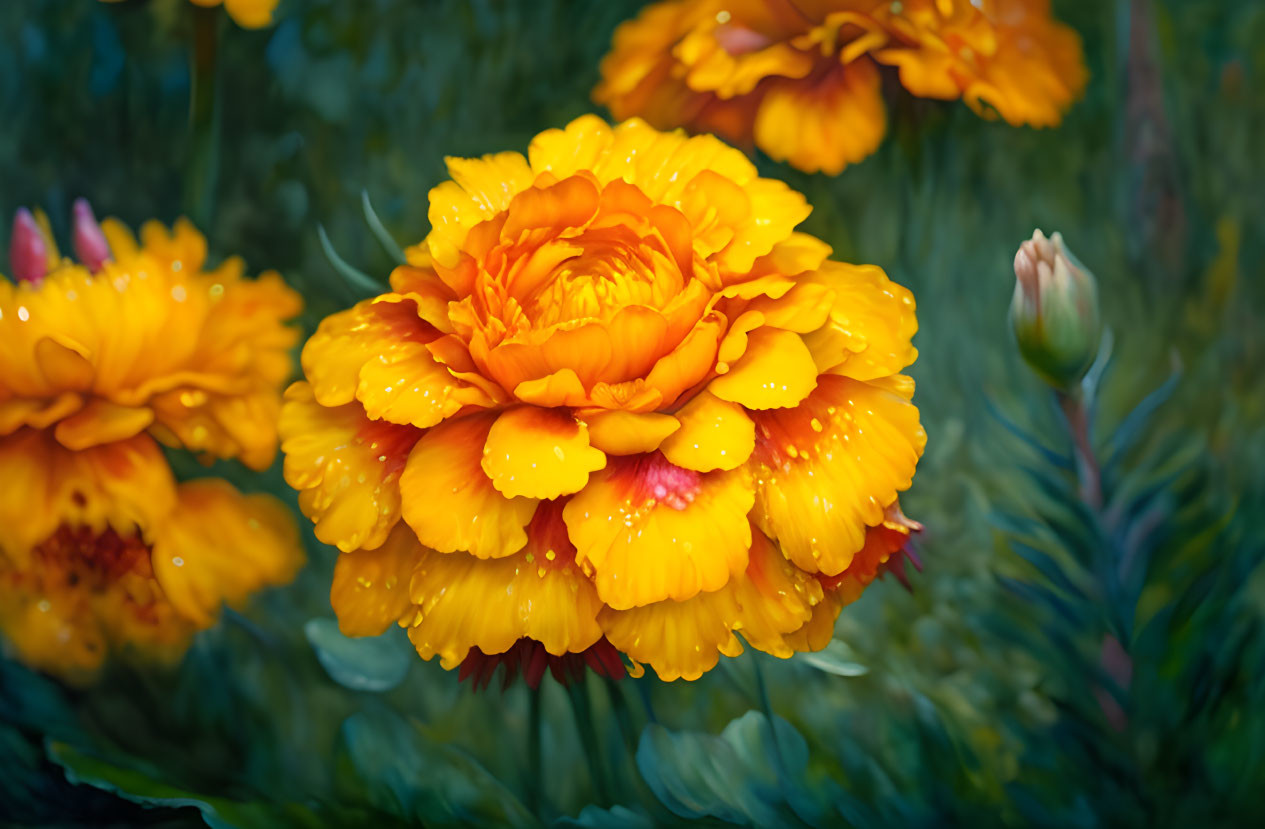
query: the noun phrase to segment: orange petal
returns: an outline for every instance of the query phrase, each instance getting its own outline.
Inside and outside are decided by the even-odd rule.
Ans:
[[[101,398],[95,398],[82,409],[57,424],[55,434],[60,443],[70,449],[77,450],[132,437],[146,429],[154,420],[154,411],[146,407],[131,407],[119,406]]]
[[[542,407],[581,406],[588,402],[588,397],[577,375],[572,369],[566,368],[542,378],[520,382],[513,390],[514,396],[521,401]]]
[[[74,452],[57,443],[51,432],[24,429],[0,439],[0,478],[6,482],[8,497],[0,500],[0,549],[21,567],[25,565],[32,547],[46,540],[63,524],[87,529],[99,534],[110,528],[124,536],[139,532],[148,541],[163,523],[176,505],[175,483],[169,465],[154,440],[144,434]]]
[[[711,381],[707,389],[718,397],[757,410],[793,407],[807,397],[817,385],[817,368],[813,361],[811,353],[800,336],[792,332],[773,328],[760,328],[750,335],[746,352],[728,372]]]
[[[292,515],[279,500],[264,494],[243,495],[222,479],[206,479],[182,483],[178,489],[179,506],[156,535],[152,555],[154,574],[171,604],[183,615],[201,627],[210,627],[222,603],[236,604],[264,586],[284,584],[292,579],[304,560]]]
[[[619,610],[667,599],[685,600],[703,591],[716,591],[745,568],[751,532],[746,517],[753,503],[750,482],[742,470],[701,474],[675,466],[657,454],[610,459],[606,469],[593,474],[587,487],[571,499],[564,512],[569,534],[578,549],[577,561],[592,574],[603,601]]]
[[[326,408],[317,403],[307,383],[296,383],[288,389],[280,418],[285,480],[299,492],[299,503],[304,514],[314,521],[316,538],[344,551],[381,546],[401,515],[401,501],[399,479],[409,452],[422,433],[412,427],[368,420],[357,404]]]
[[[481,467],[483,449],[497,415],[478,413],[447,421],[427,431],[411,452],[400,480],[403,516],[423,544],[445,553],[465,551],[479,558],[500,558],[521,550],[528,540],[524,530],[536,508],[537,500],[523,497],[508,498],[497,491]]]
[[[662,681],[697,679],[717,664],[720,655],[739,656],[744,648],[732,631],[741,612],[732,585],[716,591],[700,593],[685,601],[663,601],[623,610],[604,607],[598,618],[606,637],[614,646],[637,662],[650,664]]]
[[[436,337],[435,331],[418,317],[415,303],[394,295],[387,295],[399,301],[364,300],[350,309],[326,317],[304,347],[302,353],[302,365],[317,401],[326,406],[344,405],[355,399],[362,367],[369,361],[415,343],[427,343]]]
[[[894,501],[898,492],[908,489],[926,440],[916,409],[905,397],[878,386],[841,377],[824,376],[817,390],[797,408],[754,413],[757,437],[750,467],[756,481],[756,508],[752,514],[761,530],[777,539],[785,554],[801,569],[833,575],[847,567],[865,542],[866,527],[881,523],[886,506]]]
[[[578,491],[585,486],[591,472],[603,468],[606,462],[604,454],[590,445],[588,427],[563,410],[524,406],[505,411],[499,416],[489,432],[483,451],[482,466],[495,488],[508,497],[522,496],[539,499],[551,499]]]
[[[545,503],[527,530],[532,540],[525,550],[503,559],[481,560],[462,554],[449,555],[427,552],[414,572],[410,590],[417,614],[408,636],[425,660],[439,654],[444,668],[455,668],[473,646],[488,654],[502,653],[524,636],[538,641],[553,655],[583,651],[602,637],[596,618],[602,606],[591,583],[577,567],[559,515],[558,504]]]
[[[815,576],[800,569],[786,559],[773,543],[758,531],[753,533],[753,542],[747,571],[735,588],[741,609],[736,627],[751,647],[782,658],[790,657],[796,650],[786,639],[786,635],[796,632],[810,622],[816,609],[823,602],[823,587]]]
[[[460,249],[470,230],[480,222],[492,218],[507,207],[514,196],[531,185],[534,175],[521,154],[512,151],[470,159],[449,157],[445,159],[452,181],[446,181],[430,191],[428,219],[432,229],[426,240],[431,254],[438,264],[451,268],[457,264]]]
[[[409,588],[412,571],[425,554],[411,529],[406,524],[397,524],[384,543],[374,550],[359,549],[341,553],[335,565],[329,600],[337,616],[341,632],[348,636],[375,636],[381,634],[391,623],[411,618]]]
[[[483,389],[456,379],[446,366],[436,361],[424,343],[404,342],[369,358],[360,370],[356,396],[370,418],[427,428],[455,414],[467,406],[490,407],[494,403]]]
[[[659,391],[662,396],[661,406],[671,406],[680,395],[706,378],[715,365],[718,344],[725,325],[725,317],[713,311],[703,318],[677,347],[657,361],[646,378],[646,384]]]
[[[680,425],[676,418],[670,415],[652,412],[638,413],[617,409],[585,411],[581,416],[588,426],[590,443],[595,447],[610,455],[627,455],[649,453],[657,449],[666,437],[678,429]]]
[[[675,414],[682,427],[673,433],[663,442],[661,450],[666,458],[675,465],[701,472],[734,469],[746,462],[754,446],[754,424],[741,405],[721,400],[707,391],[701,391]]]
[[[879,267],[827,262],[820,270],[800,276],[801,280],[826,287],[835,294],[828,318],[820,328],[803,336],[820,371],[840,374],[859,380],[870,380],[894,374],[914,362],[918,353],[910,342],[917,329],[914,298],[907,289],[891,281]]]
[[[886,130],[885,110],[881,94],[881,80],[875,64],[866,58],[845,65],[839,64],[814,84],[787,80],[775,80],[769,84],[756,118],[754,132],[756,144],[776,161],[787,161],[799,170],[837,175],[847,164],[858,162],[875,151],[881,142]]]

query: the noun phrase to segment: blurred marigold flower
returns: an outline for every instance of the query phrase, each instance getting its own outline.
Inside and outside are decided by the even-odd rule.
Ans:
[[[297,332],[283,324],[299,312],[301,301],[274,272],[248,281],[238,258],[205,270],[206,241],[184,220],[171,231],[155,222],[144,225],[140,244],[123,225],[109,220],[100,228],[85,201],[75,208],[74,246],[86,262],[60,259],[51,235],[24,211],[16,223],[10,252],[33,248],[30,234],[38,235],[47,260],[16,283],[0,282],[0,475],[9,486],[0,506],[0,628],[24,662],[73,681],[90,679],[110,650],[133,651],[148,658],[177,657],[194,631],[210,625],[221,602],[237,602],[262,586],[289,581],[302,559],[295,526],[282,504],[265,495],[243,495],[221,479],[176,483],[158,442],[213,458],[237,458],[256,469],[268,466],[276,452],[276,418]]]
[[[447,160],[451,179],[430,191],[431,232],[391,276],[392,291],[325,319],[302,353],[307,381],[290,387],[281,422],[286,475],[320,539],[341,549],[330,598],[346,634],[372,636],[398,620],[422,656],[485,678],[488,656],[505,654],[538,679],[547,665],[561,675],[584,662],[610,673],[610,647],[654,668],[662,679],[695,678],[742,648],[737,633],[755,648],[782,656],[828,643],[838,610],[874,577],[865,551],[875,533],[910,531],[888,514],[911,479],[925,443],[910,379],[899,372],[916,358],[914,298],[877,268],[829,261],[830,247],[793,229],[811,211],[801,194],[760,176],[745,155],[714,138],[659,132],[637,119],[614,127],[587,115],[534,138],[529,152]]]
[[[1096,282],[1093,276],[1067,248],[1059,232],[1048,238],[1038,228],[1031,239],[1021,244],[1014,261],[1016,281],[1010,312],[1011,322],[1021,354],[1032,369],[1055,388],[1065,391],[1073,389],[1081,380],[1097,355],[1101,334],[1101,325]]]
[[[1077,33],[1051,19],[1048,0],[668,0],[651,5],[617,29],[594,97],[620,119],[638,115],[661,129],[682,126],[696,132],[713,132],[743,147],[756,146],[773,158],[805,171],[834,174],[874,152],[887,130],[879,67],[895,66],[901,84],[915,96],[964,101],[982,116],[1000,116],[1012,125],[1053,126],[1083,90],[1087,76]]]
[[[214,8],[222,5],[233,20],[241,27],[251,29],[263,28],[270,25],[273,21],[273,13],[281,0],[189,0],[192,4],[206,8]],[[103,2],[122,2],[122,0],[103,0]]]

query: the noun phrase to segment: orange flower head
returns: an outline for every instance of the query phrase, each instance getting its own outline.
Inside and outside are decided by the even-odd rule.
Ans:
[[[42,214],[19,213],[10,250],[18,283],[0,282],[0,474],[11,488],[0,507],[0,629],[23,662],[71,680],[89,680],[111,649],[155,658],[179,656],[193,631],[210,625],[221,602],[240,600],[261,586],[289,580],[302,559],[293,522],[279,503],[265,496],[244,496],[223,481],[211,479],[177,484],[156,440],[208,457],[235,457],[259,469],[270,464],[277,442],[275,424],[296,332],[282,324],[299,311],[299,298],[274,274],[246,281],[238,259],[204,270],[205,240],[187,222],[178,223],[173,233],[156,224],[145,225],[140,245],[119,222],[98,226],[86,202],[77,202],[73,240],[80,262],[61,259]]]
[[[533,139],[528,157],[513,153],[447,161],[452,179],[430,191],[431,232],[391,276],[392,291],[327,318],[302,351],[307,381],[290,387],[281,420],[285,472],[320,539],[341,549],[330,597],[346,634],[371,635],[398,621],[421,654],[483,680],[498,654],[538,680],[547,665],[561,676],[586,663],[613,675],[611,648],[668,679],[697,677],[746,642],[778,656],[825,644],[845,595],[819,579],[846,573],[911,480],[925,441],[908,378],[899,372],[915,359],[913,297],[877,268],[830,261],[830,247],[793,229],[810,211],[802,195],[759,175],[744,155],[712,137],[659,132],[638,119],[614,127],[588,115]]]
[[[695,132],[714,132],[737,144],[759,149],[804,171],[833,174],[873,153],[887,129],[879,67],[896,66],[901,84],[915,96],[963,100],[982,116],[999,115],[1012,125],[1053,126],[1085,87],[1086,75],[1078,35],[1052,19],[1047,0],[668,0],[653,4],[617,29],[594,98],[619,118],[641,116],[659,128],[683,126]]]

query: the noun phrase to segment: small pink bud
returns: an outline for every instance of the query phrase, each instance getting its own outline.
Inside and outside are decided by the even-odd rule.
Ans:
[[[100,271],[105,263],[111,259],[111,252],[103,232],[94,215],[91,207],[86,199],[80,198],[73,203],[73,247],[80,263],[93,273]]]
[[[10,244],[10,262],[13,278],[20,282],[28,282],[36,285],[43,280],[48,268],[48,248],[43,233],[30,211],[24,207],[18,210],[15,216]]]

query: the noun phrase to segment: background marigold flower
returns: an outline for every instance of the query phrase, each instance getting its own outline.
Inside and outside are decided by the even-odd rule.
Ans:
[[[488,657],[512,653],[538,679],[551,658],[588,653],[609,671],[606,649],[612,646],[667,679],[696,678],[746,643],[779,656],[825,645],[839,608],[873,578],[876,565],[863,553],[874,533],[907,535],[910,527],[891,520],[898,493],[909,486],[925,440],[904,368],[916,357],[914,298],[877,269],[829,261],[830,247],[793,229],[811,210],[802,196],[776,181],[760,178],[747,157],[712,137],[659,132],[638,119],[614,127],[590,115],[536,136],[528,152],[447,160],[451,179],[430,191],[431,234],[391,276],[391,291],[325,319],[302,353],[307,381],[290,387],[281,420],[285,471],[321,539],[342,549],[330,596],[345,633],[369,636],[401,623],[421,655],[486,681]]]
[[[272,24],[274,13],[281,0],[189,0],[192,4],[206,8],[211,8],[223,6],[227,13],[240,27],[251,29],[263,28]],[[123,0],[102,0],[106,2],[120,2]]]
[[[14,244],[24,251],[34,246],[26,236],[37,233],[48,260],[18,283],[0,282],[0,476],[10,485],[0,510],[0,626],[24,662],[72,680],[88,679],[111,650],[136,651],[149,658],[178,657],[193,632],[210,625],[221,602],[238,602],[260,587],[290,580],[302,559],[294,523],[280,503],[265,495],[243,495],[222,480],[209,479],[177,484],[157,442],[265,468],[274,457],[281,385],[290,371],[289,351],[298,334],[283,323],[300,310],[300,299],[274,274],[244,280],[239,259],[205,271],[206,242],[186,221],[169,231],[155,222],[144,226],[140,243],[117,221],[98,227],[86,203],[77,203],[73,244],[91,266],[62,259],[40,222],[15,222]]]
[[[897,67],[900,83],[915,96],[962,100],[983,116],[1000,116],[1012,125],[1053,126],[1084,88],[1086,74],[1078,35],[1051,18],[1048,0],[669,0],[651,5],[617,29],[593,98],[620,119],[639,115],[659,128],[685,127],[695,132],[712,132],[808,172],[836,173],[874,152],[886,132],[886,116],[881,91],[880,66]]]

